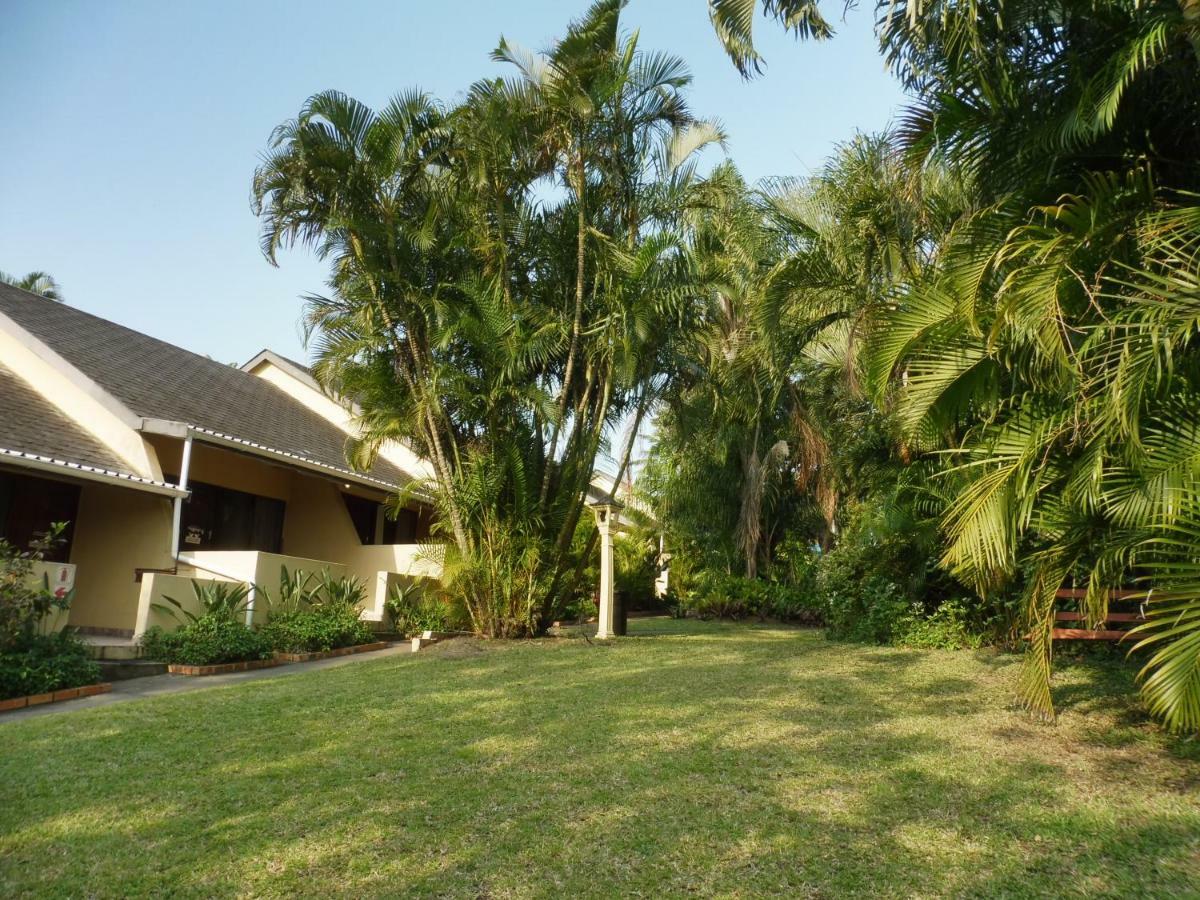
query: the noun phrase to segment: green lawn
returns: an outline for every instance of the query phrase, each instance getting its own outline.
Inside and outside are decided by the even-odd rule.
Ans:
[[[450,641],[416,657],[400,656],[318,672],[0,725],[0,896],[434,895],[456,897],[691,896],[901,896],[1200,895],[1200,746],[1165,739],[1126,699],[1127,671],[1098,663],[1060,667],[1056,681],[1063,714],[1057,727],[1034,724],[1010,705],[1016,658],[984,652],[921,652],[831,644],[818,632],[771,627],[642,620],[628,638],[607,646],[569,638],[493,646]]]

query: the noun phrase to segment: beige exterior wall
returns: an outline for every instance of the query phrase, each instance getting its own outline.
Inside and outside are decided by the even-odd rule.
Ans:
[[[326,571],[337,578],[346,574],[346,567],[335,563],[252,551],[200,551],[187,556],[194,564],[180,564],[178,575],[148,575],[144,577],[137,603],[135,634],[140,635],[150,627],[159,626],[169,630],[177,626],[180,622],[173,614],[155,607],[167,605],[163,597],[172,596],[187,611],[198,614],[202,611],[191,583],[195,581],[233,581],[255,586],[251,596],[253,625],[262,625],[268,620],[271,598],[278,597],[283,566],[293,575],[302,572],[317,574]]]
[[[310,475],[196,441],[193,446],[190,479],[285,501],[282,555],[244,551],[183,551],[185,559],[195,560],[196,567],[181,563],[178,576],[147,572],[138,583],[135,570],[171,569],[175,564],[171,544],[173,505],[171,498],[115,485],[82,482],[70,562],[76,565],[76,594],[68,617],[71,626],[131,630],[139,634],[154,624],[175,628],[177,620],[152,609],[165,593],[187,604],[193,600],[189,577],[234,580],[261,586],[277,597],[281,568],[315,572],[327,569],[334,575],[350,574],[362,581],[367,593],[363,619],[381,623],[390,586],[407,577],[438,578],[442,565],[419,545],[363,546],[340,494],[343,490],[381,501],[384,494]],[[147,446],[166,472],[179,472],[183,441],[157,434],[147,439]],[[254,622],[260,624],[266,620],[268,605],[255,597]]]
[[[202,482],[286,501],[290,498],[293,470],[266,462],[249,455],[208,445],[200,441],[194,441],[189,472],[190,481]],[[146,438],[154,447],[165,472],[178,475],[181,467],[183,440],[159,435],[150,435]]]
[[[358,536],[337,484],[324,479],[293,473],[291,495],[285,514],[283,536],[283,549],[288,555],[338,561],[344,561],[361,546]]]
[[[84,483],[81,487],[80,501],[72,544],[70,562],[76,565],[76,592],[69,616],[70,625],[105,628],[134,629],[140,586],[136,581],[135,569],[161,569],[173,566],[170,545],[172,506],[170,498],[118,486]]]

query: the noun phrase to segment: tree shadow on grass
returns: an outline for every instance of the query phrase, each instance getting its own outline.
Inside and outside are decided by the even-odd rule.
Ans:
[[[722,632],[654,645],[632,640],[607,647],[520,645],[474,657],[389,660],[54,719],[22,731],[24,743],[0,747],[0,774],[25,789],[0,817],[0,886],[50,893],[84,883],[99,893],[213,895],[234,893],[477,896],[609,896],[615,894],[871,895],[1037,893],[1057,866],[1096,866],[1115,871],[1110,887],[1136,893],[1150,872],[1162,887],[1180,887],[1200,816],[1195,799],[1164,804],[1157,783],[1131,798],[1126,783],[1079,786],[1056,731],[1036,731],[1000,745],[987,729],[1022,720],[995,706],[968,655],[895,653],[835,646],[813,635],[766,640]],[[1080,761],[1084,781],[1101,772],[1106,748],[1088,746]]]

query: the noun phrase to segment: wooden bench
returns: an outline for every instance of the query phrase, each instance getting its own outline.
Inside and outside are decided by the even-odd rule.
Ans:
[[[1086,640],[1119,641],[1127,637],[1129,633],[1128,628],[1111,628],[1091,629],[1080,627],[1054,627],[1051,632],[1052,640]],[[1103,625],[1132,625],[1146,621],[1140,609],[1136,612],[1108,612]],[[1109,592],[1109,599],[1119,601],[1144,600],[1149,598],[1150,591],[1120,589]],[[1056,600],[1082,600],[1088,595],[1086,589],[1074,588],[1065,588],[1056,591]],[[1085,617],[1082,613],[1074,611],[1055,611],[1055,623],[1085,623]]]

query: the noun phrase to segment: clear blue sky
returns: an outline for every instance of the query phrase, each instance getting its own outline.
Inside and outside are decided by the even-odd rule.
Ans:
[[[325,267],[306,253],[292,251],[275,270],[258,252],[258,225],[248,201],[251,176],[273,126],[296,113],[305,98],[318,90],[336,87],[375,107],[400,88],[416,85],[450,101],[476,79],[499,71],[488,57],[501,32],[529,47],[543,48],[587,5],[586,0],[454,0],[435,4],[393,0],[190,0],[4,0],[0,23],[0,182],[0,269],[18,275],[37,268],[54,274],[70,304],[226,362],[244,361],[264,346],[305,359],[298,324],[302,293],[324,289]],[[749,178],[809,172],[818,166],[834,143],[886,125],[904,100],[875,49],[869,10],[850,11],[834,42],[798,45],[764,20],[759,28],[768,71],[756,81],[743,83],[720,49],[707,19],[705,0],[633,0],[624,15],[625,27],[641,29],[641,47],[671,50],[688,61],[695,75],[692,105],[697,115],[722,119],[730,135],[729,153]]]

